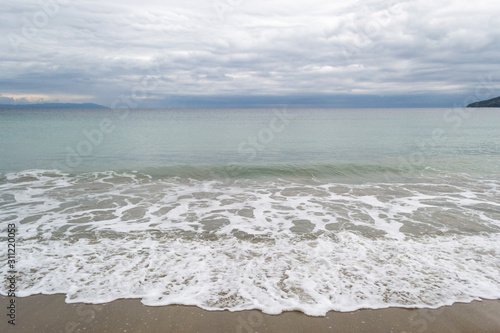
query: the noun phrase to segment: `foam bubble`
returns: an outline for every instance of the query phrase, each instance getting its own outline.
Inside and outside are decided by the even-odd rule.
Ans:
[[[207,240],[166,237],[159,235],[153,239],[146,231],[138,237],[123,236],[118,239],[109,238],[47,241],[32,240],[24,241],[20,249],[22,256],[17,267],[20,272],[19,295],[66,293],[68,302],[102,303],[121,298],[141,298],[145,305],[161,305],[176,304],[195,305],[208,310],[232,310],[259,309],[271,315],[290,310],[298,310],[310,315],[324,315],[328,310],[349,311],[361,308],[408,307],[436,307],[457,302],[467,302],[480,298],[500,298],[499,273],[500,236],[496,235],[488,237],[478,236],[427,237],[403,242],[387,238],[370,238],[344,231],[332,236],[324,235],[313,240],[297,237],[283,237],[255,242],[228,237]]]
[[[177,177],[156,178],[136,172],[122,173],[111,172],[71,175],[50,171],[33,170],[27,172],[8,174],[0,182],[2,231],[9,222],[18,225],[19,273],[19,295],[65,293],[69,302],[101,303],[120,298],[139,298],[148,305],[187,304],[210,310],[234,310],[257,309],[274,314],[290,310],[298,310],[310,315],[323,315],[330,310],[349,311],[361,308],[404,307],[435,307],[460,301],[500,297],[500,241],[500,188],[497,180],[443,178],[407,183],[338,184],[325,181],[306,182],[263,179],[226,181],[198,180]],[[0,272],[7,274],[5,265]]]

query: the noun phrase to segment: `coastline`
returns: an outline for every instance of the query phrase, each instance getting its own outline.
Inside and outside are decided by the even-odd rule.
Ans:
[[[224,311],[207,311],[194,306],[175,305],[152,307],[143,305],[139,299],[123,299],[98,305],[78,303],[69,304],[65,303],[65,295],[35,295],[16,299],[16,326],[7,323],[8,318],[4,314],[0,327],[3,332],[169,332],[238,332],[257,332],[261,333],[270,332],[395,332],[399,333],[416,332],[500,332],[500,300],[485,300],[468,303],[458,303],[436,309],[407,309],[403,308],[365,309],[349,312],[339,312],[331,311],[324,317],[311,317],[299,312],[284,312],[279,315],[268,315],[256,310],[234,312]],[[5,314],[9,298],[0,295],[0,301]]]

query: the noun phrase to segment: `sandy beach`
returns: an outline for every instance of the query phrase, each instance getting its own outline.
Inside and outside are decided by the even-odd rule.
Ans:
[[[126,299],[98,305],[86,304],[66,304],[64,295],[37,295],[23,298],[16,298],[16,326],[8,324],[5,314],[0,325],[2,332],[169,332],[233,332],[237,333],[264,332],[417,332],[500,332],[500,300],[484,300],[466,304],[460,303],[432,310],[428,309],[411,309],[393,308],[374,310],[360,310],[352,312],[330,312],[324,317],[311,317],[299,312],[285,312],[279,315],[266,315],[259,311],[243,311],[239,312],[219,311],[207,311],[191,306],[170,306],[152,307],[144,306],[138,299]],[[9,299],[1,296],[2,309],[7,306]]]

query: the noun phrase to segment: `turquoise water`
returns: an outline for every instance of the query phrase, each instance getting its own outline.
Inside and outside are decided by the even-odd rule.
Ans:
[[[120,298],[140,298],[147,305],[188,304],[211,310],[260,309],[268,314],[296,309],[310,315],[323,315],[330,310],[350,311],[361,308],[401,307],[431,307],[483,298],[500,298],[500,109],[283,109],[262,110],[0,110],[0,224],[3,233],[10,222],[18,226],[19,269],[19,295],[65,293],[69,302],[105,302]]]
[[[351,167],[355,165],[404,166],[417,169],[428,166],[445,171],[498,173],[500,111],[493,109],[468,109],[459,112],[452,109],[371,109],[297,110],[278,109],[274,110],[135,110],[131,111],[73,110],[0,110],[1,173],[31,169],[59,169],[70,172],[83,172],[117,170],[138,170],[180,165],[223,165],[316,164]],[[101,131],[103,121],[108,132]]]

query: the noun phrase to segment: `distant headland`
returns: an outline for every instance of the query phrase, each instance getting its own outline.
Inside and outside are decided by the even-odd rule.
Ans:
[[[500,108],[500,96],[498,97],[487,100],[477,102],[467,105],[467,107],[485,107]]]
[[[0,104],[0,109],[23,109],[36,108],[59,109],[70,109],[68,108],[77,109],[108,109],[108,107],[92,103],[41,103],[39,104],[20,104],[16,105],[12,104]]]

